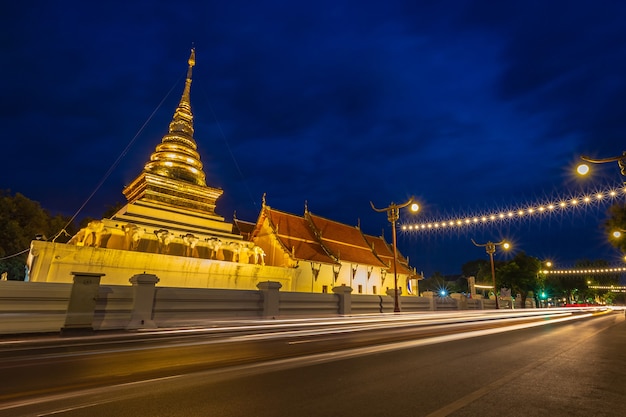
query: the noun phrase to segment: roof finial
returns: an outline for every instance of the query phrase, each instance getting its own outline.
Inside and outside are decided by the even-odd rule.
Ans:
[[[309,201],[305,200],[304,209],[305,209],[305,213],[308,213],[309,209],[308,211],[308,202]]]
[[[187,79],[191,79],[191,75],[192,67],[195,66],[195,48],[193,48],[192,47],[190,56],[188,60],[188,64],[189,66],[187,74]]]
[[[195,48],[192,48],[191,51],[190,56],[188,60],[188,69],[187,73],[185,86],[183,94],[179,107],[185,107],[185,109],[189,111],[189,114],[191,114],[190,97],[190,88],[192,80],[192,69],[195,65]]]

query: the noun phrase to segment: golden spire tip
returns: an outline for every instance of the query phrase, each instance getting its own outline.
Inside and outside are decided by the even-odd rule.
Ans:
[[[195,66],[195,48],[194,46],[191,50],[191,53],[188,62],[189,66],[191,67]]]

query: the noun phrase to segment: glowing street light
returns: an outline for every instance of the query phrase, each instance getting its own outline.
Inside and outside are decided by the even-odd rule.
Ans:
[[[370,204],[373,210],[377,212],[386,212],[388,219],[392,226],[392,242],[393,250],[394,288],[394,312],[400,312],[398,293],[397,274],[397,249],[396,226],[396,222],[399,218],[399,209],[410,206],[411,211],[416,212],[419,210],[419,205],[413,201],[413,197],[403,204],[396,204],[392,202],[388,207],[380,209],[376,208],[370,200]]]
[[[478,247],[485,247],[487,255],[489,253],[491,267],[492,281],[493,285],[496,304],[496,309],[499,309],[498,294],[497,296],[496,286],[495,269],[493,256],[496,250],[496,246],[502,246],[506,250],[510,249],[511,245],[507,242],[503,240],[503,241],[496,243],[489,241],[484,244],[480,244],[476,243],[472,238],[471,240],[473,244]]]
[[[543,288],[544,284],[543,280],[540,280],[540,274],[547,276],[552,271],[550,270],[553,266],[553,264],[550,260],[546,260],[542,262],[543,269],[540,269],[537,273],[536,277],[538,282],[541,282],[542,289],[539,292],[539,298],[538,303],[539,307],[544,307],[545,309],[545,304],[547,296],[546,295],[545,288]]]
[[[621,175],[626,177],[626,150],[621,154],[623,155],[613,157],[598,159],[591,158],[587,156],[581,156],[580,159],[586,162],[596,164],[608,163],[613,162],[617,162],[620,168]],[[577,166],[577,171],[579,175],[587,175],[590,171],[590,167],[586,164],[581,164]]]
[[[590,167],[586,164],[579,164],[576,170],[579,175],[583,176],[587,175],[590,171]]]
[[[549,260],[546,260],[542,262],[542,266],[545,268],[540,272],[543,272],[545,274],[549,273],[549,269],[553,267],[553,262]]]

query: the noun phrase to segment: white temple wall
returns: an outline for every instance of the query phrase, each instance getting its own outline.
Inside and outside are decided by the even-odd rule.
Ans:
[[[101,283],[111,285],[129,285],[128,278],[134,275],[146,273],[157,275],[160,279],[159,286],[206,288],[244,289],[256,289],[256,283],[269,280],[280,282],[284,288],[291,288],[296,274],[294,269],[188,257],[164,255],[140,252],[90,247],[79,247],[71,245],[33,240],[28,261],[30,282],[72,282],[72,272],[104,273]]]

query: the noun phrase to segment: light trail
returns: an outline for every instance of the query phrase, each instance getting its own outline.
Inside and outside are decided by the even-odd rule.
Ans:
[[[490,335],[552,324],[585,319],[594,315],[590,312],[576,315],[566,314],[578,309],[548,309],[561,316],[550,320],[513,324],[509,326],[440,335],[419,339],[352,348],[329,352],[316,353],[293,357],[232,366],[216,369],[148,379],[127,383],[116,384],[100,388],[92,388],[74,391],[70,393],[54,394],[0,404],[0,410],[13,411],[30,407],[38,407],[47,410],[37,415],[53,415],[72,410],[81,410],[107,403],[141,396],[148,391],[155,392],[163,388],[163,382],[170,382],[181,390],[186,386],[195,386],[208,380],[215,381],[226,380],[245,375],[253,375],[314,365],[400,350]]]
[[[138,338],[114,336],[97,337],[89,336],[72,338],[74,343],[64,338],[54,347],[96,347],[88,351],[80,351],[53,353],[40,353],[36,358],[48,360],[72,357],[85,357],[105,354],[163,350],[174,348],[215,345],[220,344],[320,336],[346,334],[377,330],[435,326],[440,329],[446,327],[460,328],[473,326],[480,322],[495,321],[508,324],[533,318],[554,320],[581,311],[598,311],[595,307],[578,309],[570,308],[536,309],[527,311],[513,310],[476,311],[454,312],[395,314],[349,318],[343,320],[303,319],[292,319],[285,323],[279,323],[272,325],[250,325],[174,330],[152,331],[148,334],[140,333]],[[127,342],[153,341],[160,336],[205,336],[218,335],[223,332],[225,337],[215,337],[208,339],[187,338],[156,346],[127,346]],[[15,351],[20,350],[33,349],[33,344],[12,346],[10,342],[2,342],[0,347],[9,348]],[[113,346],[98,348],[98,346],[105,343]],[[229,335],[234,330],[243,334]],[[19,361],[15,361],[12,366],[20,366]]]

